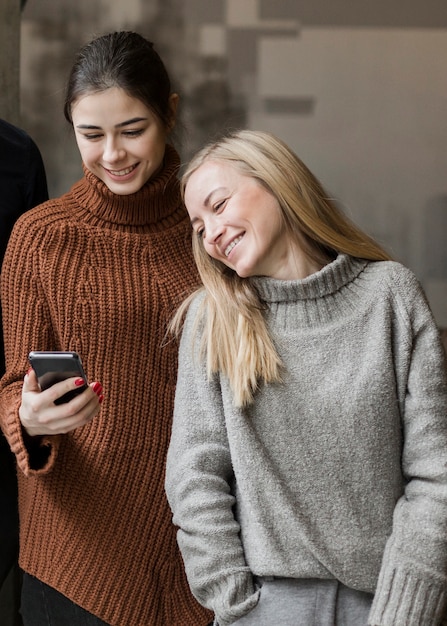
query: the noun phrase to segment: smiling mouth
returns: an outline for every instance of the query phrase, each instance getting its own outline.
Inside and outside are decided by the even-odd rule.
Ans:
[[[112,175],[115,176],[125,176],[132,172],[137,166],[136,164],[125,169],[116,171],[108,169],[107,171]]]
[[[236,245],[240,242],[243,237],[243,235],[241,235],[237,237],[225,248],[224,253],[225,256],[228,257],[230,253]]]

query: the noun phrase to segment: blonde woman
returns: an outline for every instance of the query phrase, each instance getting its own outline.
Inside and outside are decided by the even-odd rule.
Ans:
[[[217,625],[264,626],[359,626],[440,625],[446,604],[447,560],[447,388],[444,355],[437,327],[416,277],[344,217],[309,170],[283,142],[266,133],[241,130],[203,149],[191,162],[183,177],[184,198],[194,231],[194,254],[204,287],[184,304],[173,324],[178,329],[187,308],[181,341],[173,430],[167,461],[166,487],[191,588],[198,601],[215,612]]]

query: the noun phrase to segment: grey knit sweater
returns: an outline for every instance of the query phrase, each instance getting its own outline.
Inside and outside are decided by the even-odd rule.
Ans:
[[[368,262],[339,254],[337,259],[303,281],[286,281],[264,278],[253,279],[267,307],[267,320],[286,370],[285,383],[261,387],[250,410],[235,409],[227,380],[222,375],[208,382],[203,365],[192,352],[192,333],[199,297],[190,306],[182,338],[173,430],[167,462],[166,487],[191,589],[200,602],[215,611],[220,626],[228,625],[251,610],[259,602],[252,575],[303,578],[337,579],[349,587],[375,593],[369,621],[372,626],[441,625],[446,603],[447,563],[447,387],[445,361],[438,331],[421,288],[413,273],[396,262]]]

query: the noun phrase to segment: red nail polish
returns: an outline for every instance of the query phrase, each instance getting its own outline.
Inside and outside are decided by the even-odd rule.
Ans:
[[[77,378],[74,382],[75,385],[79,387],[85,385],[85,381],[81,378]]]
[[[102,391],[102,386],[99,382],[95,382],[92,388],[95,393],[99,396]]]
[[[100,405],[103,401],[104,399],[104,397],[102,394],[98,396],[99,401]]]

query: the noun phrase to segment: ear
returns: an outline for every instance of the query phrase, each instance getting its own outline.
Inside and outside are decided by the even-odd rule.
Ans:
[[[179,102],[179,95],[176,93],[172,93],[169,97],[169,101],[168,106],[169,104],[170,117],[167,128],[168,132],[172,131],[175,125],[177,116],[177,110]]]

